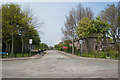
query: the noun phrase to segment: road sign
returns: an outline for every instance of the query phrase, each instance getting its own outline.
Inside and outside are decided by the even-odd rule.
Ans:
[[[67,49],[69,47],[64,47],[62,48]]]
[[[32,44],[32,39],[29,39],[29,44]]]

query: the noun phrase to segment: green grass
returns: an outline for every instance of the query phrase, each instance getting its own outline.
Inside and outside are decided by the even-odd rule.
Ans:
[[[87,54],[84,52],[82,53],[82,57],[86,57],[95,58],[102,58],[106,59],[107,57],[108,51],[104,52],[106,51],[102,51],[98,52],[90,52]],[[109,57],[112,59],[116,59],[116,60],[120,58],[120,56],[117,51],[111,51],[113,50],[109,51]],[[80,56],[79,52],[74,53],[79,56]]]
[[[22,57],[22,53],[18,53],[17,52],[16,57]],[[28,57],[29,55],[29,53],[25,53],[24,52],[23,57]]]
[[[22,57],[22,53],[15,53],[17,54],[14,53],[13,57],[10,53],[8,56],[6,54],[2,55],[2,58],[14,57],[18,58],[23,57],[29,57],[29,53],[24,53]],[[31,56],[35,55],[36,52],[31,52]]]

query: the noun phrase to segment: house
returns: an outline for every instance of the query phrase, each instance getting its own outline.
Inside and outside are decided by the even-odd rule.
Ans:
[[[106,46],[113,47],[113,42],[111,45],[110,38],[111,37],[107,37],[106,41],[104,43],[104,38],[102,38],[98,43],[97,38],[98,37],[90,37],[87,39],[88,41],[88,52],[93,52],[103,50],[106,48],[108,47]],[[78,51],[79,49],[80,51],[81,46],[80,45],[80,40],[82,40],[82,45],[81,43],[82,47],[82,51],[86,51],[86,40],[85,38],[80,38],[75,40],[74,41],[74,45]]]

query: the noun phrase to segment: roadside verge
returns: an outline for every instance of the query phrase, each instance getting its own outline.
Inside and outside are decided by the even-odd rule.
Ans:
[[[94,58],[84,57],[78,56],[74,54],[67,53],[63,51],[58,51],[62,54],[68,56],[71,58],[80,58],[87,59],[91,60],[89,59],[94,60],[99,60],[112,61],[120,61],[118,60],[111,59],[107,58],[109,59],[98,58]]]
[[[0,61],[9,61],[18,60],[22,60],[35,59],[40,59],[47,53],[45,52],[44,52],[40,54],[37,54],[31,57],[27,57],[15,58],[1,58]]]

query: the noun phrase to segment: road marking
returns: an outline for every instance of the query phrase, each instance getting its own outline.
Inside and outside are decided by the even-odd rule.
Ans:
[[[68,56],[65,56],[65,55],[61,53],[61,56],[63,56],[63,58],[68,58]]]
[[[63,58],[65,57],[61,55],[61,58]]]

